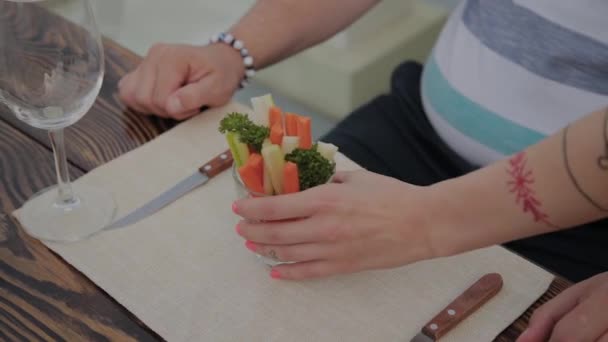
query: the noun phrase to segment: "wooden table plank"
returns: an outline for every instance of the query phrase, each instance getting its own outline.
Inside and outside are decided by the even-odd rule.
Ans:
[[[28,236],[10,214],[34,193],[56,182],[51,151],[0,120],[0,314],[0,339],[20,341],[31,340],[75,341],[84,339],[88,341],[126,340],[152,341],[160,339],[157,335],[142,325],[126,310],[89,280],[38,241]],[[74,178],[83,175],[82,171],[72,166],[69,171]]]
[[[0,223],[0,254],[2,258],[0,265],[0,330],[7,338],[20,339],[72,339],[76,336],[88,339],[129,339],[145,340],[159,338],[76,270],[69,266],[37,241],[26,236],[12,219],[5,217]],[[109,39],[104,40],[107,72],[100,95],[91,111],[81,120],[66,132],[68,158],[77,167],[72,170],[76,176],[81,171],[87,172],[147,142],[173,126],[175,122],[137,114],[125,108],[117,97],[117,83],[122,76],[136,66],[142,59]],[[1,175],[0,196],[2,212],[8,212],[20,204],[34,191],[54,182],[48,149],[36,145],[34,141],[48,148],[49,143],[44,132],[30,127],[18,120],[5,109],[0,108],[0,121],[4,120],[26,135],[11,130],[6,125],[0,126],[10,136],[14,135],[28,147],[28,152],[33,156],[29,166],[22,165],[23,174],[13,172],[8,176]],[[552,284],[548,292],[498,337],[496,341],[514,341],[525,328],[533,310],[568,287],[571,283],[558,277]],[[0,170],[5,170],[7,163],[4,152],[0,161]],[[46,20],[58,20],[54,16],[42,13]],[[10,154],[16,159],[26,154]],[[0,140],[0,149],[5,143]],[[29,142],[25,135],[31,138]]]

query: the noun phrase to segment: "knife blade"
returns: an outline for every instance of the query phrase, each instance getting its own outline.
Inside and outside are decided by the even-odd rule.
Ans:
[[[160,210],[186,194],[208,182],[208,181],[233,165],[233,158],[230,150],[226,150],[201,167],[191,175],[176,184],[145,204],[119,219],[108,226],[104,230],[112,230],[126,227],[138,222]]]
[[[424,326],[420,332],[410,342],[435,342],[437,341],[497,294],[501,289],[503,285],[503,281],[501,275],[496,273],[491,273],[483,276],[455,299],[438,314]]]

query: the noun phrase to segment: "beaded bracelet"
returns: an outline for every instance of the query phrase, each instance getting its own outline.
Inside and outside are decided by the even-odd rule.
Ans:
[[[255,75],[256,71],[254,65],[254,60],[252,56],[250,56],[248,51],[245,47],[244,42],[235,38],[232,34],[228,33],[218,33],[220,34],[213,35],[210,40],[210,44],[219,43],[223,43],[228,45],[232,47],[238,51],[242,57],[245,68],[245,74],[240,84],[240,88],[244,88],[249,84],[249,80]]]

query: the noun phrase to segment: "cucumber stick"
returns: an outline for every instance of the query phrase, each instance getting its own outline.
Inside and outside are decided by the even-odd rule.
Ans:
[[[265,163],[264,162],[263,181],[264,191],[266,195],[272,195],[274,194],[274,190],[269,170]],[[262,149],[266,148],[268,146],[272,145],[271,141],[268,138],[263,141]]]
[[[269,170],[265,163],[264,164],[263,177],[263,181],[264,193],[267,195],[273,195],[274,193],[274,189],[272,183],[272,181]]]
[[[240,137],[238,133],[231,132],[227,132],[225,136],[226,136],[227,141],[237,167],[240,167],[244,165],[249,157],[249,150],[248,146],[240,141]]]
[[[286,155],[290,153],[294,150],[299,147],[300,137],[296,136],[285,136],[283,137],[282,146],[282,150],[285,155]]]
[[[269,174],[275,194],[283,194],[284,192],[283,175],[285,162],[283,153],[279,145],[274,145],[274,144],[262,148],[261,152],[263,157],[265,166]]]
[[[253,106],[254,114],[252,118],[251,118],[254,123],[262,126],[269,127],[269,112],[271,107],[274,106],[274,101],[270,93],[265,95],[251,98],[252,108]]]
[[[317,150],[320,154],[331,162],[333,162],[336,154],[338,150],[338,147],[332,144],[328,143],[318,142],[317,145]]]

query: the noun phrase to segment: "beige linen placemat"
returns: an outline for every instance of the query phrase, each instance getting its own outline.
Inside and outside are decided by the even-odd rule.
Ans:
[[[82,272],[168,341],[409,341],[426,322],[463,290],[485,273],[498,271],[504,278],[504,289],[490,302],[447,336],[444,341],[490,341],[511,323],[545,292],[553,278],[550,274],[500,247],[493,247],[454,257],[424,262],[393,270],[368,272],[313,281],[293,282],[272,280],[268,275],[269,269],[243,246],[244,241],[233,231],[238,218],[231,213],[231,204],[236,195],[230,171],[224,173],[152,216],[128,228],[104,233],[82,242],[67,244],[47,243],[49,247]],[[139,206],[187,175],[226,148],[225,140],[217,131],[218,121],[228,111],[249,110],[234,103],[224,108],[212,110],[178,126],[139,148],[91,172],[76,181],[104,187],[113,191],[119,208],[118,217]],[[338,169],[356,169],[355,164],[340,155]]]

